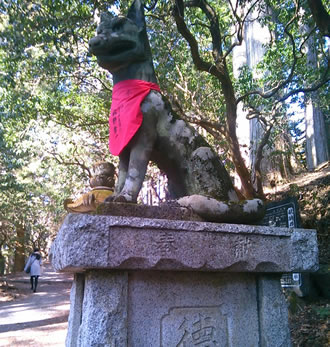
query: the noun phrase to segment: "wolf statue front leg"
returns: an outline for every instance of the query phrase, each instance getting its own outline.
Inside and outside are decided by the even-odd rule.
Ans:
[[[119,157],[118,178],[115,187],[114,194],[111,198],[106,200],[106,202],[109,201],[113,201],[116,196],[121,192],[124,186],[127,175],[129,163],[130,154],[130,150],[127,146],[119,156]]]
[[[155,129],[156,129],[157,118],[153,112],[148,112],[143,114],[143,121],[139,129],[130,142],[124,150],[120,157],[119,172],[119,176],[114,198],[110,197],[107,201],[128,202],[136,202],[144,180],[147,168],[154,146],[157,137]]]

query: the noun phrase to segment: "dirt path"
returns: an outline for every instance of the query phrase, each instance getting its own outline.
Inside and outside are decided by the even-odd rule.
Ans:
[[[10,291],[15,291],[17,296],[13,301],[8,297],[3,297],[0,303],[0,346],[6,346],[10,347],[21,346],[28,347],[26,346],[45,347],[43,346],[61,347],[65,346],[65,341],[69,308],[69,299],[72,280],[72,276],[67,274],[58,274],[52,268],[50,263],[45,263],[43,267],[43,272],[39,279],[37,292],[33,293],[30,288],[29,276],[24,273],[9,275],[6,278],[0,277],[0,281],[6,281],[11,287],[15,287]]]

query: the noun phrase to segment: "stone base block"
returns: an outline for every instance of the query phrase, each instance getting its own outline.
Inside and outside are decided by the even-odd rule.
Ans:
[[[228,347],[286,347],[291,345],[288,324],[288,309],[279,283],[282,272],[310,272],[318,269],[316,231],[309,230],[226,224],[127,217],[81,215],[75,214],[66,218],[52,246],[51,257],[55,270],[74,272],[75,278],[71,293],[71,306],[66,347],[73,347]]]
[[[57,271],[80,272],[90,269],[155,270],[184,271],[264,272],[309,272],[318,270],[318,252],[316,234],[315,230],[293,229],[261,226],[180,221],[127,217],[97,216],[82,214],[69,214],[62,225],[52,246],[51,253],[52,264]]]
[[[290,346],[287,306],[280,287],[279,275],[269,276],[255,274],[184,272],[152,271],[89,271],[76,278],[71,295],[72,299],[67,340],[66,346],[93,347],[105,346],[136,347],[219,346],[223,347],[230,346]],[[84,288],[83,296],[80,288]]]

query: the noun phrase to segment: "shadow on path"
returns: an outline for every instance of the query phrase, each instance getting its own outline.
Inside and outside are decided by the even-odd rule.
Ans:
[[[0,333],[19,330],[30,328],[56,324],[61,323],[67,322],[68,318],[68,314],[65,315],[56,317],[42,320],[27,322],[21,323],[17,323],[2,325],[0,327]]]
[[[22,272],[5,276],[0,276],[0,281],[7,283],[16,289],[20,295],[14,301],[0,301],[0,346],[13,347],[20,346],[57,347],[64,346],[66,334],[70,300],[70,290],[72,283],[73,275],[64,273],[56,273],[49,262],[44,262],[42,274],[39,279],[39,283],[36,294],[30,290],[30,276]]]

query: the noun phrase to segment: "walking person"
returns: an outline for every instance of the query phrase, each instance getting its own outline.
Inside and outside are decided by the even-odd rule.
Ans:
[[[37,288],[38,283],[38,279],[41,274],[42,257],[38,248],[35,248],[34,251],[29,257],[24,269],[24,271],[30,274],[31,291],[32,289],[35,293]]]

